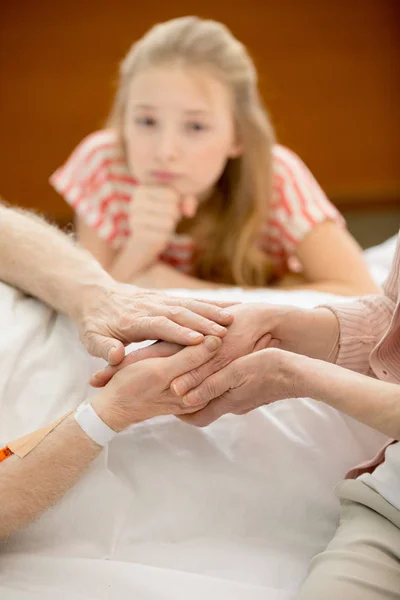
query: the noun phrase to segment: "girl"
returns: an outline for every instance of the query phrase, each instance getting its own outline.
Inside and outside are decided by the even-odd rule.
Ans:
[[[273,129],[260,99],[255,68],[245,48],[221,23],[186,16],[157,25],[133,45],[122,64],[119,86],[107,128],[84,139],[66,163],[52,175],[50,182],[76,211],[78,237],[115,279],[148,287],[208,287],[215,285],[265,286],[274,283],[284,286],[288,274],[301,271],[304,283],[299,286],[345,294],[362,294],[376,291],[358,246],[345,229],[342,219],[305,166],[293,152],[275,143]]]

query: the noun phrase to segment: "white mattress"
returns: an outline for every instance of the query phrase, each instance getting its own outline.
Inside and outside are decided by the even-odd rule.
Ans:
[[[64,499],[25,530],[11,537],[0,553],[0,598],[24,600],[30,598],[76,600],[130,598],[141,600],[220,599],[239,600],[285,600],[292,598],[306,571],[310,558],[325,547],[336,527],[339,509],[332,490],[349,468],[373,455],[385,438],[324,405],[308,399],[282,401],[240,417],[228,415],[205,429],[195,429],[171,417],[149,420],[114,440],[73,490]],[[75,330],[66,318],[54,315],[49,309],[0,283],[0,353],[2,368],[0,374],[0,445],[50,421],[92,393],[85,384],[89,374],[100,366],[97,360],[88,358],[79,344]],[[312,292],[241,291],[237,290],[205,291],[204,296],[313,306],[333,297]],[[385,268],[371,252],[368,258],[380,282]]]

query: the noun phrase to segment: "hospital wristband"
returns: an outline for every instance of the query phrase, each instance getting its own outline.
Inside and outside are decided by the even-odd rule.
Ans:
[[[74,414],[75,420],[87,436],[98,445],[103,447],[111,441],[117,434],[117,432],[110,428],[97,414],[89,402],[86,401],[79,405]]]

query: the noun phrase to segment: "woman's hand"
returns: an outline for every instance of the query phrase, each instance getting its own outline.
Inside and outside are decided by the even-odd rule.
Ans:
[[[198,409],[193,414],[189,414],[179,417],[186,422],[201,427],[206,426],[227,413],[244,414],[260,406],[279,400],[298,397],[297,382],[304,363],[312,361],[310,359],[274,348],[268,348],[243,357],[236,360],[220,371],[207,378],[201,385],[184,396],[182,400],[187,408]]]
[[[326,308],[318,308],[309,310],[301,309],[291,306],[283,306],[263,304],[243,304],[229,308],[235,318],[234,324],[230,326],[221,350],[213,360],[197,369],[180,377],[172,382],[171,389],[178,395],[184,395],[191,389],[199,385],[209,376],[225,366],[235,359],[258,350],[273,346],[288,351],[324,360],[334,360],[339,336],[339,323],[333,312]]]
[[[159,357],[141,360],[138,356],[138,361],[120,369],[109,382],[91,402],[94,409],[101,419],[115,431],[121,431],[133,424],[162,415],[180,415],[194,410],[198,410],[198,406],[194,409],[183,404],[182,400],[173,395],[169,389],[172,379],[187,371],[203,364],[215,356],[221,345],[221,340],[213,336],[207,336],[202,343],[196,346],[183,348],[173,344],[163,343],[158,346]],[[141,354],[141,358],[146,354],[145,349]]]
[[[242,304],[230,307],[230,311],[234,316],[234,322],[229,328],[220,352],[213,360],[194,371],[185,374],[173,381],[171,387],[172,391],[177,395],[182,396],[191,389],[197,386],[209,376],[223,368],[234,360],[258,350],[268,347],[271,342],[271,321],[268,317],[270,310],[267,304]]]

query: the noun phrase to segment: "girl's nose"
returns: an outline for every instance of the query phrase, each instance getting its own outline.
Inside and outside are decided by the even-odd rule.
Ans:
[[[157,146],[156,151],[159,159],[164,162],[170,162],[175,161],[179,154],[179,142],[177,134],[174,131],[166,130],[161,131],[157,141]]]

